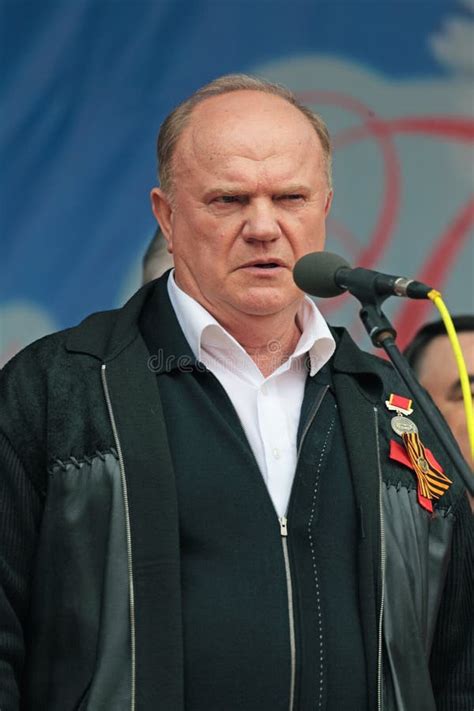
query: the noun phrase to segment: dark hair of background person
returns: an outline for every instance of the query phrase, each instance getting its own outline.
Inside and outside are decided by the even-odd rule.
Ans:
[[[403,353],[412,368],[418,376],[420,373],[420,366],[422,357],[427,347],[433,339],[439,336],[447,336],[446,328],[442,320],[437,320],[426,324],[416,333],[413,339],[405,349]],[[452,316],[453,325],[457,333],[469,331],[474,331],[474,315],[463,314]]]
[[[158,226],[144,254],[142,262],[142,285],[161,276],[164,272],[173,267],[173,256],[168,252],[166,240],[159,226]]]

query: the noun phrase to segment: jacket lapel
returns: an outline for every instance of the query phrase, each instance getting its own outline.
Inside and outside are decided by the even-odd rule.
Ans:
[[[164,419],[155,376],[148,366],[149,354],[139,334],[131,345],[107,364],[107,379],[111,402],[122,449],[129,504],[136,635],[136,710],[143,711],[153,708],[171,709],[178,711],[183,708],[183,665],[179,538],[177,496]]]

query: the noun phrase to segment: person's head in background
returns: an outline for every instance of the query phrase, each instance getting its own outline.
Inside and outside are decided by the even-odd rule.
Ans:
[[[151,240],[143,257],[142,264],[142,284],[145,284],[161,276],[164,272],[173,267],[173,256],[168,252],[167,243],[159,226],[158,226]]]
[[[473,467],[467,430],[464,406],[458,370],[452,348],[443,323],[440,319],[425,325],[419,330],[404,352],[407,359],[422,385],[429,393],[443,415],[454,435],[467,462]],[[459,315],[453,317],[454,326],[457,332],[465,360],[472,390],[474,383],[474,315]]]

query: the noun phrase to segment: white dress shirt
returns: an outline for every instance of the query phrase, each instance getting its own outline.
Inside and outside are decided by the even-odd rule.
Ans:
[[[206,366],[222,384],[237,413],[264,480],[278,516],[282,517],[286,514],[297,462],[297,433],[307,374],[306,357],[309,353],[310,373],[312,377],[329,360],[335,349],[335,342],[324,319],[312,300],[306,297],[297,315],[301,336],[292,355],[266,378],[244,349],[216,320],[208,311],[176,285],[173,269],[168,280],[168,293],[179,323],[195,357]],[[277,342],[270,342],[267,348],[279,350]]]

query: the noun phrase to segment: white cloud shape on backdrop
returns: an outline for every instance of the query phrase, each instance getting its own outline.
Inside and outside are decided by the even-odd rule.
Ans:
[[[460,15],[452,15],[446,18],[440,31],[429,38],[429,45],[437,61],[456,73],[463,74],[471,77],[474,76],[474,20]],[[463,0],[462,4],[474,15],[474,0]]]

